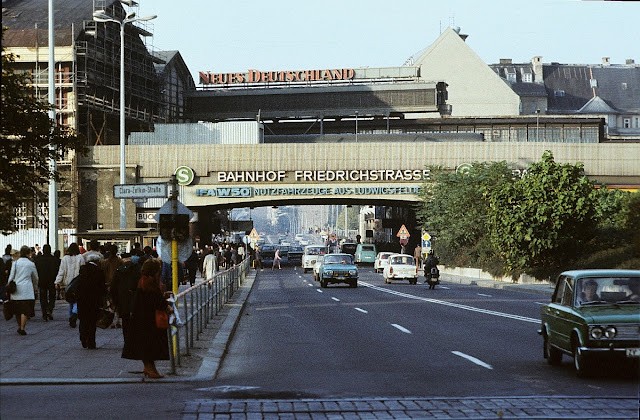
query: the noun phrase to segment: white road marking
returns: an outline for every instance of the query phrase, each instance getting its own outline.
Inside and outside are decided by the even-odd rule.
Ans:
[[[399,330],[404,333],[411,334],[411,331],[397,324],[391,324],[391,325]]]
[[[314,287],[314,285],[310,283],[309,282],[308,286],[313,287]]]
[[[441,289],[450,290],[450,287],[444,286],[438,286],[438,289]]]
[[[477,293],[478,296],[488,297],[492,297],[492,295],[487,294]]]
[[[318,291],[316,292],[322,293],[324,292],[320,289],[315,289]]]
[[[547,303],[535,302],[534,301],[535,304],[540,305],[544,305]]]
[[[363,313],[367,314],[369,312],[365,310],[357,307],[355,308],[354,309],[356,310]]]
[[[466,359],[478,365],[492,370],[492,366],[474,357],[458,351],[452,351],[452,353],[456,355]]]
[[[340,302],[340,299],[336,298],[337,297],[332,297],[331,299],[337,302]]]
[[[538,324],[541,323],[539,319],[500,312],[469,306],[441,300],[417,296],[373,285],[363,281],[359,281],[359,284],[381,292],[392,294],[401,297],[423,301],[431,303],[443,305],[465,310],[517,320],[527,322]]]

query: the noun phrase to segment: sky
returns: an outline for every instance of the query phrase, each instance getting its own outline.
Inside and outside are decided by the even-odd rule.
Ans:
[[[138,0],[138,16],[157,15],[150,28],[154,34],[151,44],[155,50],[179,50],[198,85],[198,71],[210,71],[216,73],[245,72],[249,69],[267,71],[402,66],[408,58],[432,44],[444,29],[450,26],[461,27],[461,33],[468,34],[467,43],[487,64],[497,63],[501,58],[510,58],[517,63],[529,62],[533,56],[542,56],[544,63],[600,64],[603,57],[610,57],[612,64],[622,64],[630,57],[640,64],[640,2],[556,0],[372,0],[274,1],[236,0],[230,1],[208,0]]]

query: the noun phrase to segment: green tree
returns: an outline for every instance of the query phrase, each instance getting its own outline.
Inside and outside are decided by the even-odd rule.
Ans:
[[[523,177],[512,183],[505,183],[491,194],[490,200],[491,208],[490,214],[491,240],[493,247],[505,261],[507,271],[513,275],[521,271],[525,271],[539,278],[551,276],[561,270],[564,264],[574,259],[583,246],[593,235],[597,217],[597,192],[590,181],[585,176],[582,163],[574,165],[556,163],[551,152],[546,150],[540,162],[534,163]]]
[[[0,232],[12,231],[13,208],[38,197],[42,200],[47,196],[42,187],[52,179],[60,180],[60,173],[50,170],[49,163],[51,158],[59,158],[71,150],[84,152],[84,146],[69,128],[57,124],[48,117],[49,105],[34,97],[29,74],[16,72],[14,68],[15,55],[6,53],[3,45],[2,52],[2,65],[0,145],[0,225]]]
[[[495,256],[490,246],[487,220],[489,208],[489,197],[492,190],[504,184],[512,183],[512,173],[506,162],[482,163],[475,162],[466,172],[453,172],[438,168],[431,171],[431,179],[424,184],[421,193],[422,202],[416,210],[417,217],[424,229],[434,236],[434,248],[441,258],[442,262],[448,265],[481,267],[497,275],[502,269],[502,264]]]

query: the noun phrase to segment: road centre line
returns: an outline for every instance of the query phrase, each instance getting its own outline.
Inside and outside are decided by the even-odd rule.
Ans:
[[[411,334],[412,334],[411,331],[397,324],[391,324],[391,325],[399,330],[404,333]]]
[[[480,293],[477,293],[478,296],[488,297],[492,297],[492,295]]]
[[[331,299],[337,302],[341,302],[339,301],[341,300],[335,297],[331,297]]]
[[[316,289],[317,292],[322,293],[324,292],[320,289]]]
[[[426,302],[448,306],[469,311],[502,317],[532,323],[539,324],[541,320],[533,318],[512,314],[489,310],[445,301],[436,299],[422,297],[396,291],[373,285],[363,281],[359,281],[359,284],[372,289],[386,293],[406,298],[424,301]]]
[[[474,357],[458,351],[452,351],[452,353],[463,358],[468,360],[482,367],[489,369],[493,370],[492,366]]]
[[[355,309],[356,310],[362,313],[368,314],[367,313],[369,312],[365,310],[357,307],[353,309]]]

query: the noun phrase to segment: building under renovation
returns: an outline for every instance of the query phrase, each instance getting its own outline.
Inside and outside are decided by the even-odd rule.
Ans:
[[[120,90],[120,24],[116,22],[99,22],[94,20],[94,12],[99,11],[119,22],[132,12],[137,12],[137,3],[132,0],[121,1],[101,0],[67,0],[55,2],[55,77],[56,117],[61,124],[72,127],[88,146],[113,145],[119,144]],[[124,44],[125,126],[126,137],[130,132],[151,131],[155,122],[169,123],[182,121],[184,110],[182,95],[185,90],[193,90],[196,85],[178,51],[163,52],[152,49],[152,20],[126,23],[124,27],[125,40]],[[49,94],[48,81],[48,10],[46,2],[35,0],[3,0],[3,26],[7,27],[2,43],[6,51],[16,55],[15,67],[18,72],[29,72],[32,76],[34,94],[47,103]],[[78,226],[78,199],[82,194],[83,179],[79,179],[73,156],[67,156],[59,164],[58,169],[63,173],[65,181],[59,186],[59,227],[87,229],[92,226]],[[15,211],[16,229],[46,228],[48,217],[48,203],[26,203]],[[113,168],[115,174],[119,168]]]

